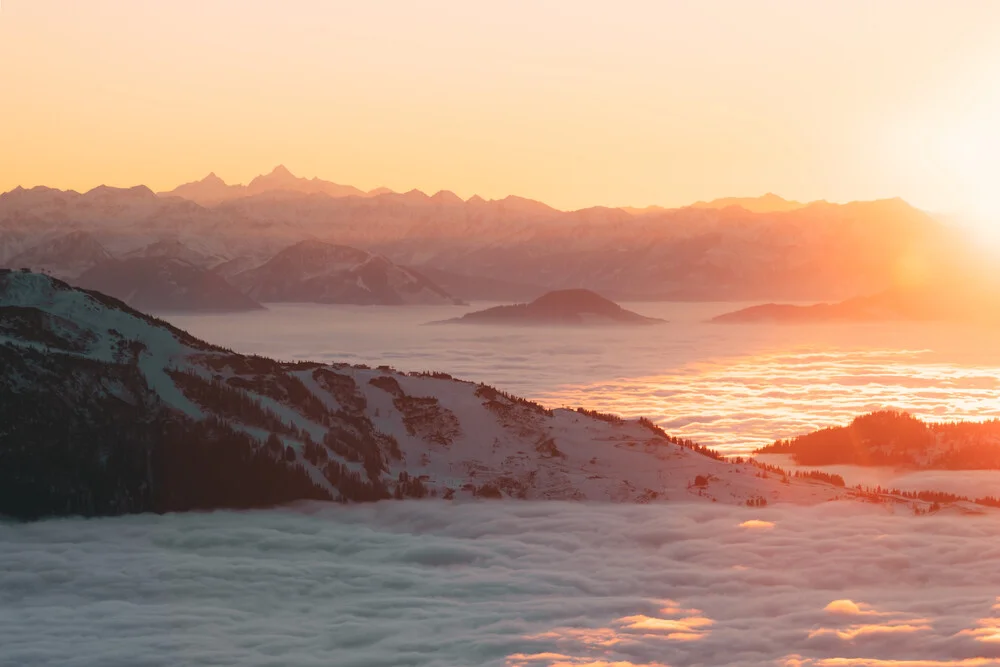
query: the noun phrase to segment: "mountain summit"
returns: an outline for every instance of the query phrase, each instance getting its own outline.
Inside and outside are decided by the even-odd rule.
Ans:
[[[295,176],[286,166],[278,164],[271,172],[256,177],[247,185],[228,185],[213,172],[201,180],[184,184],[172,190],[159,193],[163,197],[179,197],[190,200],[205,206],[214,206],[223,202],[239,198],[276,192],[290,192],[302,194],[323,194],[333,197],[357,196],[362,197],[376,196],[390,191],[385,188],[378,188],[368,193],[353,186],[339,184],[317,178],[309,179]]]

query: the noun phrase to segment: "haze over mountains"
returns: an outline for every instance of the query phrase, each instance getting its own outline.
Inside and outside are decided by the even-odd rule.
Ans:
[[[101,260],[93,252],[65,257],[53,246],[69,233],[86,232],[115,259],[156,255],[177,257],[238,283],[236,275],[259,268],[285,249],[307,240],[372,252],[404,270],[414,270],[433,284],[435,275],[458,288],[460,299],[531,299],[553,289],[590,289],[616,300],[673,299],[837,300],[875,294],[899,285],[960,273],[969,265],[970,248],[944,224],[898,199],[842,204],[793,202],[771,194],[756,198],[727,198],[680,208],[629,209],[600,207],[562,212],[539,202],[513,196],[491,202],[475,196],[465,200],[445,190],[431,196],[415,190],[399,194],[382,188],[368,192],[318,179],[298,178],[282,166],[244,185],[228,185],[214,175],[158,195],[143,186],[125,189],[102,186],[83,194],[46,188],[16,189],[0,196],[0,265],[18,266],[17,262],[70,278]]]

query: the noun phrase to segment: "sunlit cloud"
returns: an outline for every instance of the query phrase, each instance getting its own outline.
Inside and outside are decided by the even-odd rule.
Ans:
[[[782,438],[848,422],[860,413],[888,407],[903,409],[920,418],[930,420],[952,419],[979,420],[1000,416],[1000,367],[984,364],[966,366],[939,362],[934,351],[923,349],[837,349],[836,343],[829,343],[834,349],[826,352],[790,350],[691,363],[665,375],[641,376],[592,384],[568,385],[533,395],[536,399],[552,405],[583,405],[590,408],[632,416],[653,416],[668,432],[733,453],[744,453]]]
[[[890,612],[879,612],[871,608],[871,606],[864,603],[857,603],[848,599],[841,599],[830,602],[823,610],[833,614],[861,616],[888,616]]]
[[[898,660],[871,658],[825,658],[800,663],[803,667],[807,666],[824,667],[979,667],[990,666],[995,667],[1000,663],[997,659],[981,658],[970,658],[950,660],[916,659],[902,659]]]
[[[508,658],[507,667],[637,667],[669,667],[663,663],[655,662],[638,663],[627,661],[611,661],[580,658],[554,653],[539,653],[537,654],[514,654]]]
[[[661,633],[667,640],[688,641],[702,639],[707,633],[707,628],[713,624],[713,620],[703,617],[687,617],[676,619],[668,619],[652,617],[644,615],[638,615],[620,618],[617,622],[625,630],[638,630],[650,633]]]
[[[812,638],[825,635],[834,635],[843,640],[850,641],[862,636],[881,634],[910,633],[931,630],[932,626],[924,619],[919,619],[915,622],[895,621],[887,621],[883,623],[857,624],[842,629],[832,628],[822,628],[808,632],[808,637]]]
[[[659,612],[663,617],[640,614],[621,617],[613,621],[608,627],[594,628],[563,627],[524,636],[528,640],[554,642],[564,652],[558,653],[514,654],[508,658],[508,667],[528,667],[538,662],[550,667],[557,665],[615,665],[639,667],[637,663],[617,661],[608,662],[592,654],[598,653],[629,643],[654,641],[659,642],[698,642],[707,636],[714,621],[697,609],[685,608],[673,600],[664,600]],[[642,663],[650,665],[658,665],[661,663]]]
[[[564,640],[569,639],[592,647],[611,647],[621,643],[625,639],[620,633],[611,628],[561,628],[541,633],[527,635],[525,639],[536,640]]]
[[[962,630],[958,634],[962,636],[969,636],[975,638],[978,642],[993,643],[1000,643],[1000,618],[984,618],[978,620],[976,628]]]
[[[830,602],[823,610],[832,616],[872,618],[871,622],[851,624],[845,627],[823,627],[811,630],[808,634],[809,639],[829,635],[845,641],[852,641],[860,637],[891,634],[905,634],[932,630],[930,618],[911,618],[904,614],[893,612],[882,612],[865,603],[858,603],[849,599],[840,599]]]
[[[748,529],[765,530],[773,529],[775,527],[775,523],[768,521],[754,519],[750,520],[746,520],[739,524],[739,527]]]

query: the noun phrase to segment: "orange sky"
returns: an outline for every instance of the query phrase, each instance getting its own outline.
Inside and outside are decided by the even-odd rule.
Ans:
[[[789,198],[842,200],[900,196],[934,211],[1000,212],[994,192],[1000,152],[1000,2],[894,0],[640,1],[314,0],[0,0],[0,190],[39,184],[84,190],[101,183],[169,188],[214,171],[229,182],[244,182],[282,162],[296,173],[371,188],[450,190],[494,198],[516,193],[558,206],[684,204],[700,199],[775,191]]]

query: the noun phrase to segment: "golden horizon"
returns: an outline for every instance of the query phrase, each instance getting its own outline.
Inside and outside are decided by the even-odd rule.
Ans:
[[[367,190],[383,186],[398,192],[451,190],[463,198],[521,196],[560,208],[674,206],[773,191],[795,201],[853,201],[900,197],[925,210],[982,217],[996,214],[989,174],[998,171],[1000,133],[991,121],[1000,109],[1000,51],[989,28],[1000,19],[1000,4],[971,1],[945,6],[932,2],[849,2],[820,6],[781,0],[752,4],[726,0],[706,4],[633,2],[619,9],[600,3],[517,2],[500,5],[317,2],[305,0],[279,8],[263,0],[228,2],[94,0],[90,2],[6,0],[0,20],[0,57],[13,65],[0,71],[0,86],[11,94],[0,136],[7,158],[0,166],[0,190],[39,185],[84,191],[101,184],[124,187],[142,183],[159,192],[215,172],[231,183],[247,183],[264,165],[285,164],[295,173],[312,174]]]

